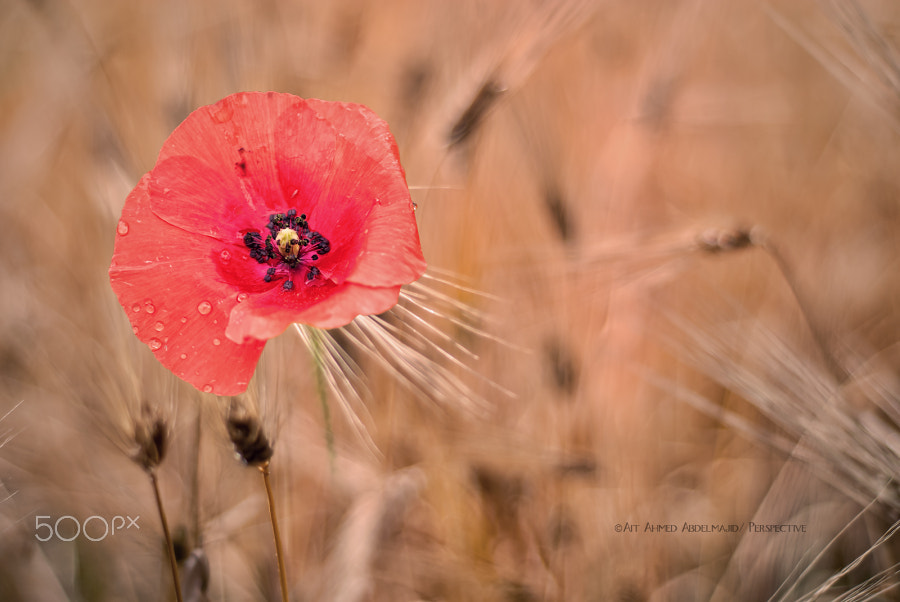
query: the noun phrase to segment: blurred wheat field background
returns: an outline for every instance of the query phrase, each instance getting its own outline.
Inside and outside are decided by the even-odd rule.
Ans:
[[[900,283],[899,6],[889,2],[759,2],[405,1],[130,2],[5,0],[0,16],[0,214],[6,229],[0,243],[0,600],[174,600],[148,477],[132,460],[135,426],[148,402],[165,418],[172,442],[158,479],[181,559],[202,552],[210,572],[185,569],[192,600],[273,600],[279,597],[271,530],[258,474],[236,460],[221,417],[231,401],[200,393],[171,376],[135,338],[106,276],[121,206],[170,133],[194,109],[240,90],[270,90],[368,105],[391,125],[412,192],[429,273],[425,281],[437,312],[421,323],[403,309],[384,319],[442,343],[458,362],[425,345],[407,368],[425,375],[412,387],[340,332],[333,339],[361,368],[340,387],[360,391],[361,436],[331,392],[332,453],[310,353],[293,329],[269,343],[245,401],[276,441],[272,467],[292,600],[548,600],[897,600],[900,439]],[[35,518],[140,516],[140,530],[124,530],[101,540],[37,540]],[[465,385],[458,397],[435,376],[439,367]],[[751,524],[803,526],[800,532],[753,532]],[[691,532],[689,525],[733,525],[740,532]],[[676,525],[676,532],[648,531],[654,525]]]

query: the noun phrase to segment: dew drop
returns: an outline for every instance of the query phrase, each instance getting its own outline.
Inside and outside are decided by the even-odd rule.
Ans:
[[[202,315],[207,315],[211,312],[212,308],[211,304],[207,301],[203,301],[198,304],[197,308],[198,312]]]
[[[249,296],[249,294],[245,292],[244,292],[237,294],[236,301],[239,303],[246,301]]]
[[[202,390],[206,393],[211,393],[213,389],[212,385],[210,384],[208,384],[204,386]]]
[[[162,344],[162,343],[159,339],[153,338],[148,341],[148,344],[151,350],[155,351],[161,348]]]
[[[181,354],[180,355],[180,359],[184,360],[187,359],[187,354],[183,353]]]
[[[132,329],[134,334],[138,334],[138,330],[137,326],[133,326],[133,328]]]
[[[212,115],[213,119],[219,123],[223,123],[227,121],[232,118],[233,114],[233,107],[229,104],[223,104],[221,107],[213,108]]]
[[[146,301],[144,307],[145,311],[149,314],[153,314],[154,313],[156,308],[155,307],[152,302],[148,301]]]
[[[231,257],[231,253],[226,249],[221,251],[220,256],[223,261],[229,261]]]
[[[120,219],[117,226],[117,233],[122,236],[128,235],[129,231],[129,224],[124,220]]]
[[[163,322],[159,321],[154,324],[154,328],[157,332],[161,332],[164,328],[164,326]]]
[[[142,307],[138,304],[134,304],[132,307],[133,312],[140,312],[141,308]]]
[[[187,317],[182,317],[180,320],[181,323],[184,324],[187,322]]]
[[[213,339],[213,343],[215,346],[219,346],[221,343],[220,339],[216,338]]]

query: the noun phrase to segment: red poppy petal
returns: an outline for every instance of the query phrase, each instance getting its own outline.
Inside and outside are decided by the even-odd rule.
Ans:
[[[310,213],[310,225],[331,241],[332,252],[320,259],[317,265],[324,275],[340,284],[348,277],[355,282],[371,286],[392,286],[417,280],[424,272],[426,265],[422,254],[410,196],[403,171],[399,163],[397,148],[386,123],[364,106],[351,104],[309,100],[303,106],[295,105],[282,115],[276,138],[276,154],[303,157],[305,146],[299,133],[310,123],[327,119],[341,134],[336,144],[334,166],[323,196]]]
[[[373,209],[366,216],[365,224],[358,226],[363,232],[352,273],[347,278],[350,282],[377,287],[404,284],[417,280],[425,272],[426,264],[421,249],[412,201],[403,174],[396,170],[386,171],[381,164],[366,156],[356,156],[353,161],[355,169],[352,175],[335,182],[331,193],[337,197],[351,196],[374,197]]]
[[[308,215],[312,214],[338,169],[335,159],[338,134],[330,123],[308,105],[308,101],[302,99],[298,100],[279,115],[274,130],[274,151],[280,184],[288,206]],[[316,230],[316,224],[310,224]]]
[[[405,178],[399,159],[399,152],[394,137],[390,132],[388,124],[367,107],[360,104],[331,102],[314,99],[306,101],[310,107],[329,121],[345,140],[383,165],[387,171],[397,170]]]
[[[331,251],[316,264],[326,278],[340,284],[351,271],[362,247],[361,238],[365,220],[374,203],[371,195],[338,197],[333,192],[336,183],[352,177],[354,154],[347,151],[349,144],[337,135],[327,120],[305,101],[292,106],[280,116],[276,136],[276,153],[279,158],[279,170],[286,197],[301,197],[302,202],[291,206],[308,215],[310,228],[319,232],[330,241]],[[325,127],[333,133],[329,139]]]
[[[258,221],[266,222],[267,209],[255,204],[252,197],[236,177],[224,176],[193,157],[179,156],[160,162],[150,173],[150,203],[153,213],[170,224],[185,231],[210,237],[232,244],[240,241],[243,234],[241,230],[253,227]]]
[[[280,335],[291,323],[298,322],[321,328],[335,328],[346,325],[357,316],[382,313],[397,303],[399,295],[400,287],[386,288],[373,288],[347,283],[338,288],[333,294],[321,302],[300,311],[277,304],[266,304],[258,298],[251,299],[249,303],[245,303],[235,306],[231,312],[226,334],[232,341],[243,341],[259,337],[270,338]]]
[[[112,287],[128,316],[139,339],[148,345],[162,364],[198,389],[222,395],[236,394],[245,390],[264,346],[264,341],[252,341],[239,345],[227,339],[225,329],[231,309],[238,304],[237,293],[218,278],[209,256],[208,238],[183,231],[158,218],[152,211],[149,190],[151,178],[149,174],[144,176],[128,197],[118,227],[114,254],[109,272]]]
[[[325,302],[314,305],[297,317],[296,321],[326,329],[344,326],[360,315],[373,315],[383,313],[398,303],[401,286],[377,288],[368,287],[346,282],[334,295]]]
[[[212,105],[201,107],[190,114],[175,130],[166,141],[159,155],[157,164],[173,157],[190,156],[207,165],[222,177],[233,175],[241,177],[245,190],[268,212],[280,212],[284,203],[278,176],[277,164],[272,155],[275,146],[274,137],[278,116],[301,99],[289,94],[275,93],[244,92],[231,95]]]
[[[388,124],[365,106],[360,105],[310,100],[309,104],[325,117],[364,158],[357,156],[351,160],[360,182],[365,182],[378,201],[367,221],[367,236],[358,263],[349,279],[354,282],[371,286],[385,286],[409,283],[421,277],[427,267],[421,249],[412,203],[395,139],[390,132]],[[370,164],[370,160],[379,163],[381,170]]]
[[[235,155],[240,147],[246,150],[266,149],[270,151],[274,148],[273,139],[275,124],[279,115],[301,99],[290,94],[269,92],[241,92],[229,96],[211,105],[201,107],[192,112],[169,136],[161,149],[157,162],[176,156],[192,156],[223,173],[232,173],[241,157]]]

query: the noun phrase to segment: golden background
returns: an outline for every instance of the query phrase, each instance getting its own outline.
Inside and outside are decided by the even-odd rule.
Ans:
[[[331,400],[335,454],[328,449],[311,356],[292,330],[269,343],[248,398],[276,442],[272,467],[293,600],[617,600],[795,600],[823,589],[820,599],[895,599],[897,548],[890,529],[900,515],[896,478],[899,456],[900,223],[898,6],[891,2],[511,1],[196,1],[4,0],[0,14],[0,491],[0,600],[169,600],[173,593],[147,475],[129,459],[142,404],[159,405],[173,440],[159,473],[163,497],[182,555],[200,549],[209,562],[208,600],[278,599],[272,538],[258,473],[235,460],[220,417],[225,403],[176,381],[135,338],[108,285],[107,271],[121,205],[175,126],[193,110],[239,90],[269,90],[365,104],[391,124],[415,202],[425,256],[444,298],[433,322],[474,355],[444,344],[475,376],[430,348],[417,391],[364,355],[357,355],[368,382],[366,429],[378,451],[364,444]],[[140,527],[99,540],[36,541],[35,517],[140,515]],[[436,364],[460,378],[482,407],[427,379]],[[753,233],[751,248],[731,250],[715,247],[728,232]],[[804,525],[805,533],[750,533],[749,523]],[[684,525],[741,525],[740,533],[689,533]],[[677,533],[647,532],[647,525],[676,524]]]

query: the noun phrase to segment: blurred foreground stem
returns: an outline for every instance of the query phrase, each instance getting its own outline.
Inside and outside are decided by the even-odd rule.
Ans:
[[[155,496],[157,507],[164,533],[167,551],[172,573],[177,602],[183,602],[181,587],[178,571],[177,562],[175,555],[173,543],[170,532],[159,489],[157,475],[155,470],[148,471]]]
[[[266,491],[271,522],[274,536],[276,553],[282,597],[282,602],[288,602],[288,594],[286,573],[279,528],[276,513],[274,497],[270,479],[269,462],[267,461],[257,467],[262,473]]]

